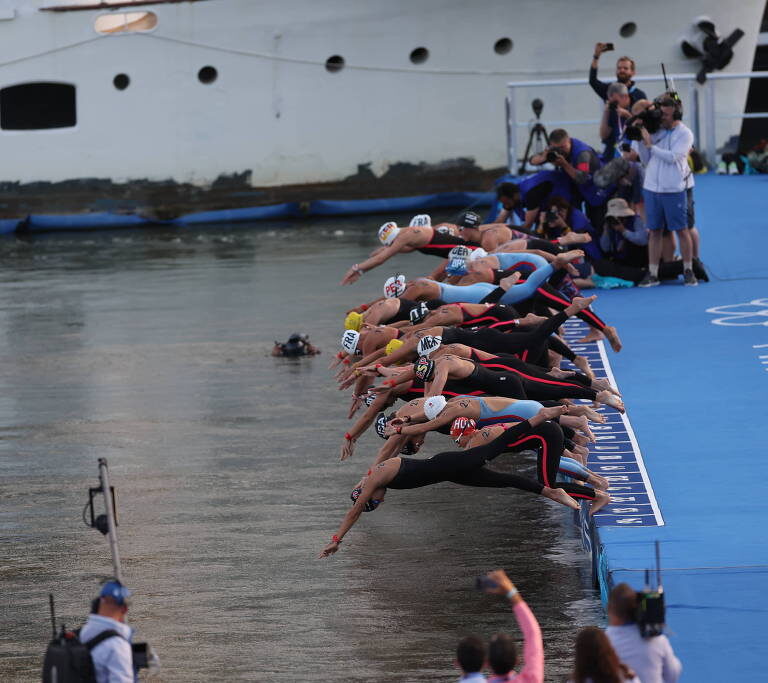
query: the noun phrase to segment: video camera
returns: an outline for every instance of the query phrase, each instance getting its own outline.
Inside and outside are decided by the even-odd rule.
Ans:
[[[655,102],[652,106],[627,120],[626,125],[626,137],[630,140],[640,141],[643,138],[640,129],[641,125],[651,134],[657,132],[661,125],[662,113]]]

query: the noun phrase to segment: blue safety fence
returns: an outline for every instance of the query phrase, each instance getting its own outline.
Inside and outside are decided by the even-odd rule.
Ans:
[[[182,227],[231,223],[245,223],[266,220],[295,219],[306,217],[323,217],[346,216],[386,213],[392,214],[454,208],[467,209],[491,204],[495,199],[494,193],[470,192],[448,192],[414,196],[374,199],[344,200],[318,200],[306,202],[291,202],[272,205],[207,211],[190,213],[168,221],[163,221],[135,214],[125,213],[101,212],[73,214],[32,214],[23,218],[5,219],[0,220],[0,234],[8,234],[20,230],[31,232],[87,230],[105,230],[166,225]]]

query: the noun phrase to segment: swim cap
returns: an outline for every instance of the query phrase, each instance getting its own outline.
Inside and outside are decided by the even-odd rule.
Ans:
[[[459,276],[467,274],[467,258],[451,258],[448,262],[445,268],[446,273],[451,276]]]
[[[395,222],[390,221],[384,224],[379,228],[378,235],[380,242],[386,246],[391,245],[400,231],[400,229]]]
[[[472,262],[479,258],[483,258],[488,256],[488,252],[482,248],[478,248],[473,250],[469,257],[469,261]]]
[[[392,354],[396,350],[404,344],[400,339],[393,339],[385,346],[385,354],[388,355]]]
[[[428,356],[442,345],[442,336],[437,336],[427,335],[422,337],[418,344],[417,349],[419,356]]]
[[[480,216],[476,213],[471,211],[467,211],[460,216],[458,221],[458,225],[462,228],[475,228],[482,224],[482,220]]]
[[[403,445],[400,451],[401,454],[406,456],[413,455],[418,452],[419,446],[415,444],[410,440]]]
[[[358,331],[351,329],[346,329],[342,336],[341,341],[342,349],[351,355],[356,354],[360,335]]]
[[[421,302],[409,311],[409,317],[412,324],[417,324],[423,321],[430,311],[426,303]]]
[[[357,312],[353,311],[346,316],[344,323],[345,329],[350,330],[359,331],[362,325],[363,319],[363,315]]]
[[[431,226],[431,217],[426,214],[419,214],[412,218],[409,224],[410,227],[418,227]]]
[[[367,393],[362,399],[365,405],[369,407],[376,400],[377,396],[376,394],[372,393]]]
[[[383,291],[386,298],[395,298],[400,297],[405,290],[406,286],[406,280],[405,276],[401,274],[398,274],[387,279],[384,285]]]
[[[467,247],[463,245],[458,245],[451,249],[448,255],[448,259],[465,259],[469,257],[472,251]]]
[[[435,361],[431,360],[426,356],[421,356],[414,364],[414,373],[416,377],[422,381],[427,381],[431,379],[434,373],[435,365]]]
[[[474,419],[463,417],[458,417],[452,422],[450,430],[450,436],[458,443],[459,438],[465,435],[469,436],[477,430],[476,426],[476,422]]]
[[[364,511],[367,512],[374,511],[378,506],[381,502],[381,500],[369,499],[366,503],[364,507]],[[355,503],[361,494],[362,492],[362,487],[358,487],[353,489],[350,495],[351,500]]]
[[[423,408],[426,417],[430,420],[435,419],[444,409],[447,403],[446,398],[441,395],[428,398],[425,402]]]
[[[375,422],[375,430],[378,436],[383,439],[386,439],[385,431],[387,422],[387,417],[384,412],[380,412],[376,417]]]

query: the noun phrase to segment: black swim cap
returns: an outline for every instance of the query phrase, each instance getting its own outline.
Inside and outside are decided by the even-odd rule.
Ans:
[[[382,500],[373,499],[369,499],[366,503],[364,507],[364,511],[367,512],[374,511],[378,507]],[[351,500],[356,503],[358,499],[362,492],[362,487],[358,487],[353,489],[350,495]]]
[[[482,220],[480,216],[475,212],[467,211],[460,216],[458,223],[459,226],[466,228],[475,228],[482,224]]]
[[[401,454],[408,456],[416,454],[419,450],[420,447],[415,444],[409,439],[404,445],[400,451]]]
[[[385,435],[385,430],[387,422],[387,418],[384,412],[379,412],[375,419],[375,429],[378,436],[383,439],[387,438]]]
[[[436,363],[426,356],[421,356],[414,364],[414,373],[417,378],[425,382],[429,380],[433,377]]]
[[[430,310],[425,302],[421,302],[409,311],[409,317],[412,324],[417,324],[423,321],[428,314],[429,314]]]

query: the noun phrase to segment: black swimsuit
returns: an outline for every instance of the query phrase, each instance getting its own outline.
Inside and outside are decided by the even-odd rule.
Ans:
[[[449,233],[445,233],[432,228],[433,232],[432,238],[428,244],[417,248],[417,251],[425,254],[437,256],[441,258],[447,258],[450,251],[457,246],[465,246],[471,250],[481,247],[478,243],[470,242],[460,237],[457,237]]]

